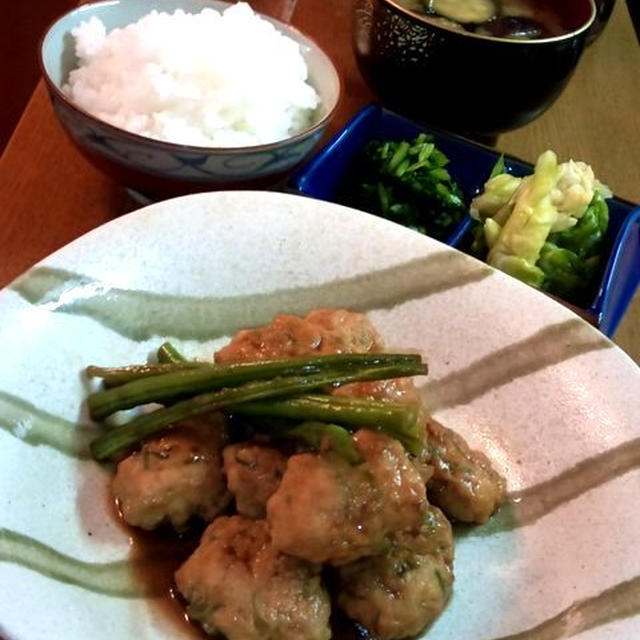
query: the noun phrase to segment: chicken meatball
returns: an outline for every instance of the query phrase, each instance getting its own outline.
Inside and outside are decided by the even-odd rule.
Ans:
[[[424,424],[424,440],[426,444],[426,454],[421,460],[424,471],[423,476],[428,485],[429,498],[441,507],[449,516],[458,521],[478,524],[486,521],[505,499],[505,480],[493,469],[489,460],[482,453],[472,450],[461,436],[443,426],[422,411],[421,420]],[[342,386],[333,392],[338,395],[367,398],[419,405],[420,400],[412,378],[399,378],[380,381],[354,383]]]
[[[328,594],[321,582],[320,567],[281,553],[272,545],[267,524],[264,520],[252,520],[237,516],[217,518],[205,531],[199,547],[175,574],[177,588],[187,602],[187,613],[194,620],[198,621],[208,634],[222,633],[229,640],[328,640],[331,634],[329,625],[330,603]]]
[[[451,524],[442,511],[436,505],[429,505],[424,518],[419,528],[406,532],[401,532],[395,535],[392,541],[396,546],[403,547],[421,555],[431,555],[442,559],[448,566],[453,564],[453,533]]]
[[[444,608],[452,592],[453,574],[451,568],[453,547],[451,527],[442,513],[435,507],[430,507],[423,525],[414,535],[403,535],[393,541],[393,545],[387,553],[377,556],[364,558],[338,569],[338,605],[351,618],[364,625],[373,635],[381,640],[392,640],[417,635],[435,619]]]
[[[484,454],[472,450],[462,437],[432,419],[427,420],[427,433],[430,456],[429,461],[433,468],[433,475],[427,486],[429,499],[443,509],[448,516],[457,521],[471,523],[484,523],[505,499],[505,481],[493,468]]]
[[[269,325],[255,328],[242,330],[235,334],[231,342],[215,354],[215,362],[225,363],[307,355],[317,355],[339,353],[356,353],[379,352],[383,347],[381,339],[365,315],[341,310],[321,309],[309,313],[305,318],[289,315],[277,315]]]
[[[250,443],[241,443],[225,447],[223,453],[224,467],[227,478],[228,487],[235,498],[236,508],[239,514],[255,519],[263,519],[266,515],[266,504],[271,495],[277,490],[285,470],[287,462],[286,457],[276,449],[265,445]]]
[[[338,596],[338,604],[346,615],[362,624],[379,640],[393,640],[417,635],[441,613],[451,594],[453,575],[450,567],[443,560],[431,555],[420,555],[401,547],[396,547],[384,555],[365,558],[339,569],[341,589]]]
[[[393,533],[419,527],[427,507],[425,485],[420,475],[409,460],[401,444],[383,434],[361,429],[354,438],[356,446],[365,459],[362,464],[352,465],[337,454],[328,452],[298,454],[290,457],[280,486],[267,502],[267,519],[270,524],[274,546],[283,552],[318,563],[327,562],[334,565],[346,564],[361,557],[382,552],[387,546],[387,536]]]
[[[305,318],[288,315],[276,316],[271,324],[238,332],[230,343],[214,355],[217,362],[230,362],[291,356],[346,352],[353,353],[378,353],[384,350],[384,342],[365,315],[342,310],[320,309],[309,313]],[[462,522],[483,523],[504,500],[505,482],[482,454],[471,450],[464,439],[433,420],[425,412],[424,417],[424,437],[428,453],[420,462],[424,481],[428,483],[430,498],[451,517]],[[331,392],[339,395],[363,397],[416,404],[420,404],[420,398],[412,379],[399,378],[381,381],[362,382],[344,385]]]
[[[354,436],[355,445],[365,459],[365,465],[381,497],[381,502],[378,513],[384,530],[395,533],[407,530],[420,524],[427,508],[426,493],[422,479],[414,464],[409,459],[403,447],[398,441],[378,432],[361,428]]]
[[[198,516],[209,522],[230,502],[222,465],[221,449],[225,442],[225,420],[220,414],[213,414],[203,418],[180,423],[160,436],[147,440],[141,449],[119,462],[112,485],[112,489],[124,519],[128,524],[146,529],[152,529],[166,522],[177,529],[184,528],[192,516]]]
[[[470,523],[481,523],[486,521],[505,499],[505,481],[493,468],[489,460],[481,452],[473,451],[462,437],[431,418],[423,410],[421,420],[425,426],[423,435],[426,445],[426,454],[421,460],[424,470],[423,476],[427,482],[429,498],[455,520]],[[361,382],[345,385],[335,390],[335,394],[419,405],[419,397],[413,381],[409,377],[371,382]]]
[[[342,309],[317,309],[307,314],[305,321],[320,327],[324,330],[324,340],[321,347],[325,353],[359,353],[380,352],[384,350],[384,343],[381,337],[369,319],[365,314],[352,312]]]
[[[357,397],[375,400],[380,400],[407,404],[420,405],[420,398],[417,390],[411,378],[391,378],[386,380],[356,382],[343,385],[335,389],[332,393],[335,395],[351,397]]]

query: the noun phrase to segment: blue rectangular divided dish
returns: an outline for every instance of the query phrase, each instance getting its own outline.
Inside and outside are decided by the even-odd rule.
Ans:
[[[467,203],[482,188],[500,154],[494,150],[437,130],[420,126],[394,113],[375,105],[369,105],[363,109],[316,155],[294,176],[290,184],[294,191],[318,199],[339,202],[337,195],[351,164],[369,140],[375,139],[386,140],[412,139],[421,132],[432,134],[435,144],[451,159],[447,169],[461,187]],[[608,258],[601,266],[601,277],[592,294],[590,306],[583,309],[594,318],[600,330],[609,337],[613,335],[640,281],[640,207],[618,198],[612,198],[608,201],[610,220],[602,254]],[[467,252],[470,244],[471,219],[466,217],[447,240],[446,244]],[[532,165],[505,155],[505,167],[516,176],[532,173]]]

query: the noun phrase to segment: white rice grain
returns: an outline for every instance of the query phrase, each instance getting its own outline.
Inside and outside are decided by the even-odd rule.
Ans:
[[[195,15],[179,10],[172,14],[153,11],[136,22],[107,34],[103,23],[95,16],[73,29],[79,66],[71,72],[63,91],[76,104],[98,118],[128,131],[152,138],[188,145],[219,147],[250,146],[284,139],[300,131],[308,125],[319,102],[318,94],[307,82],[308,70],[298,44],[278,31],[271,23],[255,14],[247,3],[239,3],[221,12],[208,8]]]

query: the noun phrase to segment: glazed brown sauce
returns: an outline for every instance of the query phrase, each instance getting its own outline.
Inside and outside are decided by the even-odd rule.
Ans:
[[[130,544],[129,558],[135,578],[140,584],[144,592],[148,594],[147,603],[165,624],[176,631],[187,640],[211,640],[209,636],[198,626],[190,621],[186,614],[184,602],[175,589],[174,573],[193,552],[198,545],[203,529],[202,525],[192,527],[189,531],[179,535],[169,527],[148,531],[129,526],[124,522],[116,501],[111,501],[110,505],[114,520],[128,536]]]
[[[185,610],[185,603],[175,588],[174,573],[194,551],[198,545],[204,527],[202,523],[195,524],[185,533],[179,535],[169,527],[150,531],[146,531],[129,526],[124,522],[116,504],[112,503],[113,517],[130,539],[130,549],[129,558],[136,578],[149,596],[147,602],[157,616],[187,640],[211,640],[214,636],[207,635],[198,624],[190,621]],[[366,629],[341,615],[334,606],[331,620],[332,640],[377,640]]]
[[[131,542],[130,558],[135,569],[136,577],[150,593],[158,593],[157,597],[149,598],[148,602],[159,619],[161,616],[166,625],[178,631],[185,639],[202,640],[210,637],[197,625],[191,622],[185,613],[185,604],[175,589],[174,573],[197,547],[201,531],[187,533],[178,537],[174,531],[168,530],[150,532],[138,531],[128,528]],[[138,562],[147,558],[154,558],[156,562]]]

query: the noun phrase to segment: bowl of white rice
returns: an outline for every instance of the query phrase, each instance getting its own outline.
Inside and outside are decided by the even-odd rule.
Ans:
[[[153,197],[216,189],[264,187],[279,184],[315,148],[335,110],[340,96],[340,80],[334,65],[318,45],[292,27],[254,12],[246,2],[232,4],[214,0],[111,0],[81,6],[59,18],[46,33],[41,44],[41,66],[55,112],[67,134],[87,159],[121,184]]]

